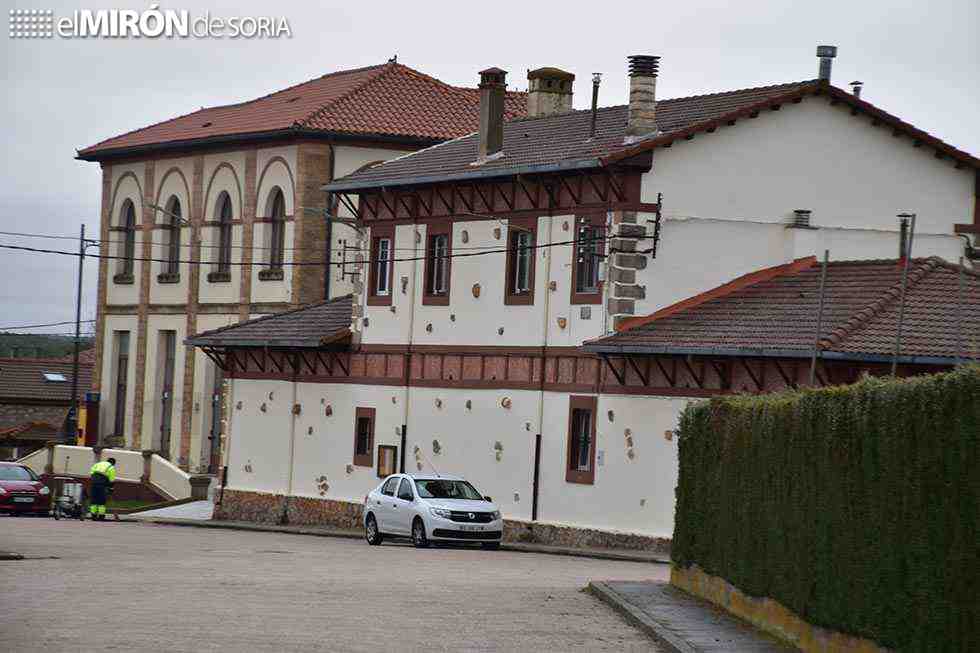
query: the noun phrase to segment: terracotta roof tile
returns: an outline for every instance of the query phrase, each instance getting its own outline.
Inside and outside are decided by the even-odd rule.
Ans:
[[[44,400],[61,400],[67,403],[70,399],[71,391],[72,359],[70,357],[55,359],[15,358],[0,358],[0,399]],[[93,363],[80,355],[78,391],[80,397],[84,397],[84,393],[90,390]],[[46,381],[43,375],[44,371],[61,374],[67,379],[63,382]]]
[[[595,351],[672,351],[690,353],[719,351],[744,352],[810,352],[817,326],[821,266],[812,258],[799,260],[796,265],[773,267],[774,274],[753,273],[757,277],[745,285],[734,282],[671,306],[649,316],[628,321],[619,333],[586,343],[586,348]],[[827,269],[821,350],[849,354],[890,356],[894,349],[900,303],[901,267],[897,260],[831,262]],[[962,341],[963,357],[980,359],[980,275],[970,270],[962,271],[964,304],[958,306],[960,269],[938,258],[915,259],[910,267],[903,325],[901,356],[957,358]]]
[[[473,131],[478,127],[478,89],[454,87],[401,64],[388,63],[375,66],[331,73],[247,102],[206,108],[107,139],[79,151],[79,157],[93,160],[133,148],[166,144],[189,144],[206,139],[294,130],[301,132],[331,132],[370,136],[400,137],[428,142],[454,138]],[[526,95],[517,92],[507,94],[506,109],[509,118],[526,114]]]
[[[316,347],[342,338],[349,333],[352,316],[352,299],[350,295],[341,297],[276,314],[268,315],[232,325],[200,333],[187,339],[187,343],[196,346],[214,347],[255,346],[282,347]]]

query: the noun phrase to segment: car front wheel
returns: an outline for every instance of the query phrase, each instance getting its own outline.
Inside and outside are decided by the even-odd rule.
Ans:
[[[500,546],[500,542],[485,542],[481,544],[481,545],[484,550],[499,550]]]
[[[424,548],[428,547],[429,543],[426,535],[424,523],[420,518],[416,518],[413,524],[412,533],[412,539],[413,543],[416,548]]]
[[[374,515],[368,515],[365,526],[365,535],[367,542],[371,545],[380,545],[383,540],[383,536],[379,530]]]

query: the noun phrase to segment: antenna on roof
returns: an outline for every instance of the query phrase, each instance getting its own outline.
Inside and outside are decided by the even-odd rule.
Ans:
[[[396,54],[389,58],[388,63],[397,63],[397,54]]]

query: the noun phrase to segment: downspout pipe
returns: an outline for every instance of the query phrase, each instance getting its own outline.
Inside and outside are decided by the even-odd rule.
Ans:
[[[290,422],[289,429],[288,463],[287,486],[282,508],[280,519],[281,524],[288,524],[288,507],[290,499],[293,493],[295,453],[295,437],[297,416],[293,410],[297,403],[298,389],[297,368],[294,366],[291,382],[291,402],[289,408],[289,418]]]
[[[404,400],[400,462],[400,472],[405,473],[406,448],[408,443],[407,432],[410,420],[410,398],[412,350],[414,339],[414,330],[416,299],[416,293],[419,251],[419,245],[422,239],[418,231],[419,225],[414,218],[410,229],[413,246],[409,292],[409,309],[408,332],[405,363],[404,368]],[[394,278],[392,284],[392,292],[394,292]]]
[[[324,299],[328,301],[331,297],[332,257],[333,221],[336,214],[336,210],[338,199],[335,193],[327,191],[326,196],[326,237],[325,258],[324,281]],[[332,144],[329,148],[329,157],[328,161],[330,182],[334,180],[335,160],[335,150]]]
[[[551,294],[550,287],[552,271],[552,247],[542,248],[545,258],[544,290],[541,355],[541,378],[539,390],[537,433],[534,441],[532,491],[532,521],[537,521],[539,512],[540,449],[543,443],[545,394],[545,369],[547,357],[550,311],[550,302]],[[546,231],[549,245],[553,240],[553,215],[549,206]]]

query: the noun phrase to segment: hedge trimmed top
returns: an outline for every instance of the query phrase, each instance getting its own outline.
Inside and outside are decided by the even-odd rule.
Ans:
[[[819,310],[821,266],[814,257],[809,257],[755,272],[646,316],[626,321],[617,334],[586,343],[585,349],[601,353],[665,353],[669,354],[809,356],[813,346]],[[904,362],[948,364],[960,358],[980,359],[980,274],[934,257],[911,260],[905,303],[900,360]],[[824,358],[875,360],[890,360],[894,350],[901,295],[902,260],[837,261],[828,263],[820,344]]]

